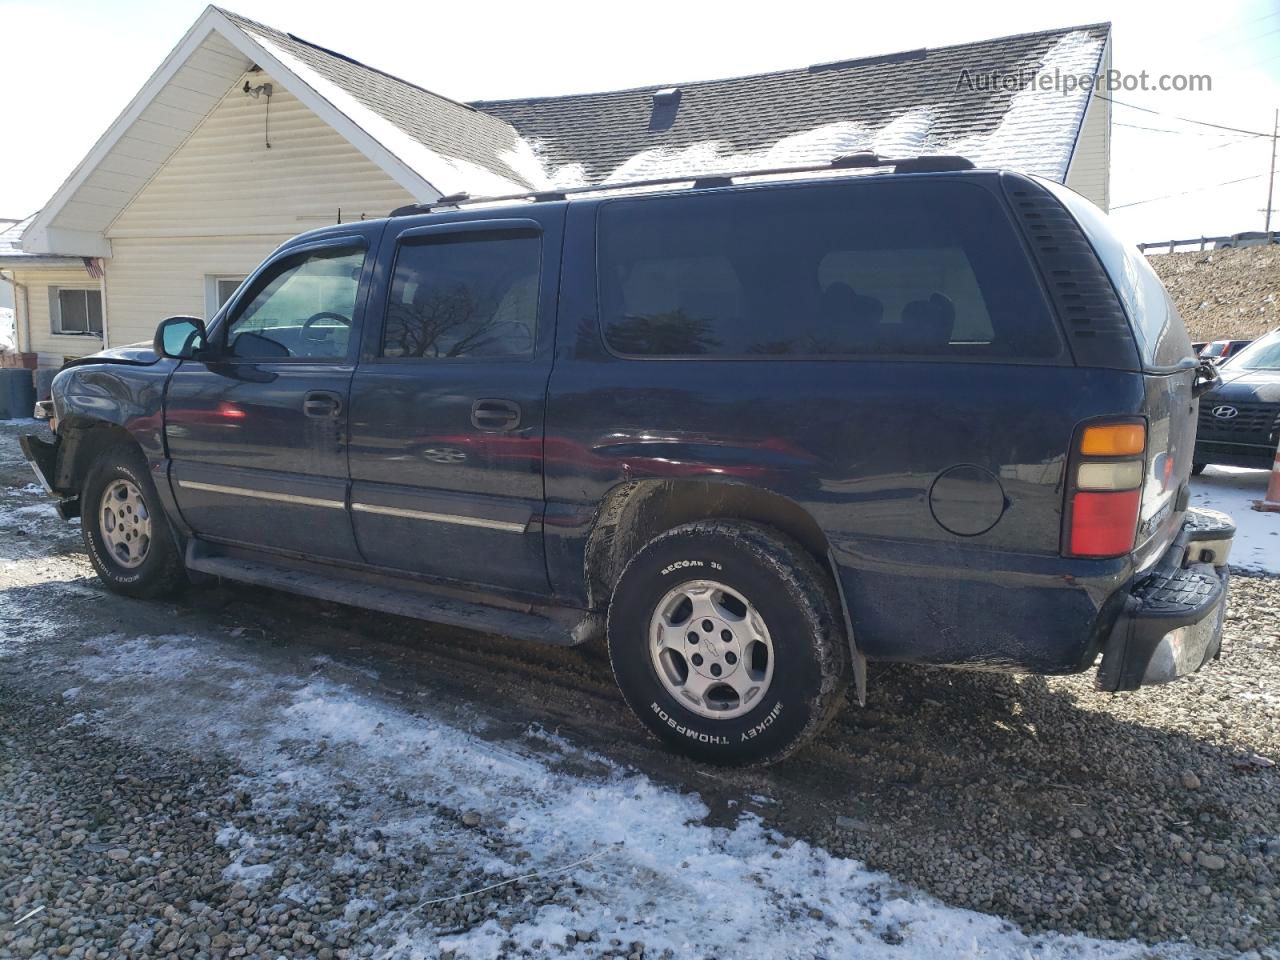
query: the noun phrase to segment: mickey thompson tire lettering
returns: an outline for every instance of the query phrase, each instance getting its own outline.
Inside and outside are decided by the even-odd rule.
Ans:
[[[728,738],[712,734],[702,733],[681,725],[676,719],[668,715],[655,701],[650,707],[664,723],[678,734],[706,743],[729,744]]]
[[[644,726],[673,749],[702,761],[723,765],[769,764],[790,754],[818,733],[843,703],[848,671],[848,650],[832,582],[823,567],[799,545],[778,531],[756,524],[725,519],[682,524],[650,541],[628,563],[614,591],[608,614],[608,648],[620,691]],[[741,594],[763,619],[773,643],[773,676],[758,701],[729,720],[693,712],[659,678],[648,647],[650,625],[658,604],[675,585],[712,579]]]

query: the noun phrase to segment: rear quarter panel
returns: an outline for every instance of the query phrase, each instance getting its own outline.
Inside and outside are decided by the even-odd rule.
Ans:
[[[1021,667],[1050,671],[1078,668],[1096,639],[1089,634],[1098,610],[1130,573],[1130,561],[1071,561],[1059,556],[1065,457],[1076,424],[1092,417],[1142,411],[1143,383],[1140,374],[1065,366],[873,360],[622,360],[605,349],[596,324],[592,205],[576,204],[570,208],[555,365],[550,384],[546,445],[549,574],[558,594],[582,599],[584,548],[597,505],[614,486],[641,476],[690,477],[759,486],[801,505],[824,530],[836,557],[860,647],[871,657]],[[996,478],[995,522],[981,533],[957,534],[941,526],[932,492],[941,473],[964,465]],[[964,484],[952,489],[949,523],[966,515]],[[974,491],[973,513],[992,512],[991,483]]]

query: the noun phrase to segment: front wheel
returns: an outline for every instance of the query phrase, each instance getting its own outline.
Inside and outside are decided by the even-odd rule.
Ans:
[[[629,562],[615,589],[608,616],[608,645],[615,676],[625,698],[645,726],[661,740],[698,760],[725,765],[768,763],[784,758],[816,734],[842,705],[848,670],[848,650],[830,578],[807,552],[788,538],[760,525],[719,520],[693,523],[674,528],[651,541]]]
[[[141,453],[122,445],[107,449],[91,465],[81,490],[81,519],[82,535],[92,563],[106,586],[115,592],[139,598],[151,598],[171,592],[183,582],[182,560],[168,526],[158,495]]]

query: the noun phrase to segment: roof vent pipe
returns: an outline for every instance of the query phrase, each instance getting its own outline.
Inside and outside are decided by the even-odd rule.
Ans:
[[[650,121],[648,128],[650,132],[660,132],[668,129],[674,124],[681,97],[681,89],[674,87],[658,89],[652,96],[652,109]]]

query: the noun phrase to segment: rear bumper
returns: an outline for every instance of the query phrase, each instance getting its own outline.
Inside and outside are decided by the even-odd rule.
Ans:
[[[1205,663],[1220,656],[1222,628],[1226,608],[1229,577],[1227,563],[1235,526],[1226,515],[1210,511],[1190,510],[1182,531],[1156,567],[1133,585],[1106,643],[1098,675],[1099,688],[1110,691],[1131,690],[1140,686],[1167,682],[1198,671]]]

